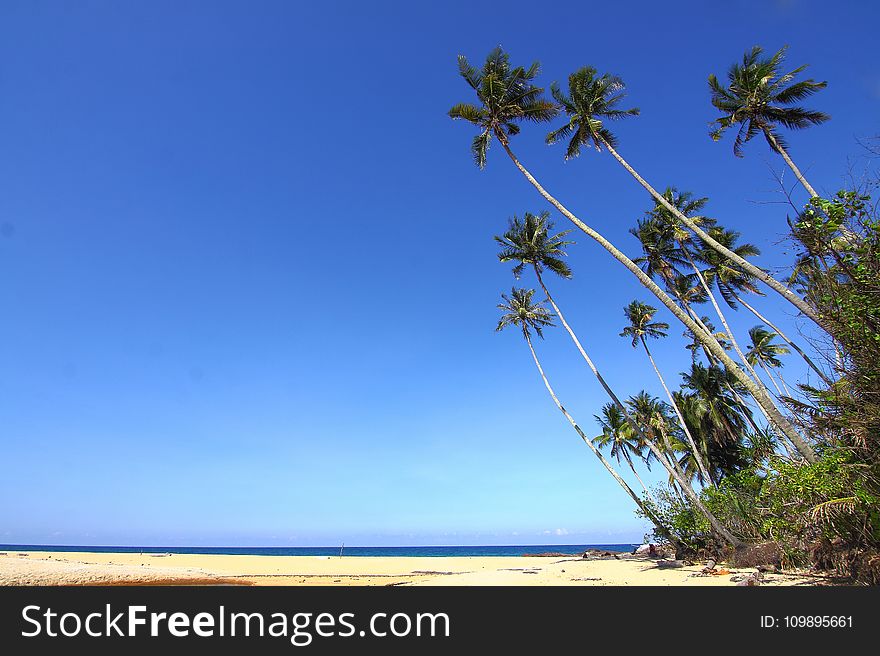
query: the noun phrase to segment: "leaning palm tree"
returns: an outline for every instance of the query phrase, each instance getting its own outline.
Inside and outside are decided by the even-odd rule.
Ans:
[[[530,350],[533,359],[544,384],[555,404],[581,438],[606,469],[631,498],[636,505],[655,526],[660,531],[668,537],[674,538],[649,505],[637,495],[587,436],[560,402],[549,382],[535,350],[531,336],[532,331],[539,337],[543,337],[543,328],[553,326],[552,314],[539,302],[531,301],[535,291],[513,287],[510,297],[502,293],[502,303],[496,307],[503,312],[495,331],[500,331],[509,326],[515,326],[520,328]]]
[[[762,57],[763,48],[756,46],[743,55],[742,63],[732,65],[727,74],[728,86],[723,86],[713,73],[708,78],[712,103],[723,115],[712,123],[717,127],[709,134],[717,142],[728,128],[739,126],[733,145],[735,155],[741,158],[743,145],[759,133],[763,135],[773,151],[781,155],[798,180],[813,198],[819,195],[807,180],[788,154],[784,140],[777,130],[780,125],[790,129],[802,129],[830,120],[828,114],[791,105],[814,94],[827,86],[827,82],[819,82],[809,79],[790,84],[807,66],[801,66],[787,73],[782,73],[781,68],[787,47],[783,47],[770,57]]]
[[[777,335],[759,326],[755,326],[749,330],[750,344],[747,351],[747,357],[752,365],[759,365],[765,372],[781,397],[782,391],[771,373],[771,369],[781,369],[782,364],[778,357],[791,352],[787,347],[772,342]],[[791,397],[791,393],[780,373],[779,378],[785,390],[786,395]]]
[[[626,408],[608,384],[586,351],[578,337],[567,321],[544,282],[543,275],[544,270],[548,270],[563,278],[572,278],[572,272],[562,258],[568,256],[564,248],[573,242],[564,240],[569,231],[553,234],[553,224],[549,217],[549,211],[536,215],[526,212],[522,220],[515,216],[510,220],[508,229],[502,236],[495,236],[495,240],[501,247],[498,257],[501,262],[516,262],[512,272],[518,279],[527,265],[534,270],[537,280],[554,311],[584,360],[606,393],[612,400],[637,434],[641,430],[629,415]]]
[[[599,75],[593,67],[584,67],[569,75],[567,95],[555,81],[551,87],[551,94],[568,116],[568,123],[549,133],[546,138],[548,144],[570,137],[566,153],[566,159],[577,156],[582,146],[593,146],[599,151],[606,149],[651,195],[656,201],[662,204],[708,245],[728,257],[791,302],[798,310],[821,326],[821,319],[807,303],[791,290],[767,272],[746,261],[716,241],[693,221],[680,212],[649,184],[616,150],[617,138],[605,124],[606,121],[622,119],[639,113],[637,108],[621,109],[617,106],[624,100],[624,83],[618,76],[607,74]]]
[[[485,166],[487,152],[492,136],[496,138],[517,168],[539,193],[582,231],[596,241],[633,274],[681,321],[740,379],[759,404],[765,405],[773,418],[773,424],[796,444],[803,457],[813,463],[816,458],[814,450],[797,432],[788,420],[775,408],[768,394],[752,382],[749,378],[723,350],[716,340],[695,322],[629,258],[599,233],[583,222],[541,186],[510,149],[510,137],[520,132],[518,123],[524,120],[540,121],[552,119],[556,112],[556,106],[540,97],[543,90],[532,83],[540,68],[536,62],[527,70],[522,67],[511,68],[508,56],[498,47],[489,54],[481,70],[474,69],[463,55],[458,57],[459,73],[476,94],[481,105],[461,103],[448,110],[450,118],[466,120],[478,127],[479,133],[472,143],[472,152],[477,165]]]
[[[599,450],[609,447],[611,456],[616,458],[619,465],[623,458],[644,490],[646,494],[650,494],[649,490],[635,468],[633,458],[641,459],[647,464],[647,460],[644,455],[645,447],[642,440],[635,434],[626,418],[617,406],[613,403],[607,403],[602,408],[601,416],[596,414],[595,418],[601,427],[601,434],[593,438],[593,442]]]
[[[706,467],[701,458],[695,441],[688,428],[680,410],[659,369],[647,344],[646,338],[652,338],[656,339],[666,337],[669,326],[666,322],[653,322],[652,320],[657,310],[651,306],[635,300],[624,308],[624,313],[629,323],[620,334],[620,336],[631,337],[634,349],[640,342],[667,396],[693,451],[695,459],[705,480],[710,480]]]

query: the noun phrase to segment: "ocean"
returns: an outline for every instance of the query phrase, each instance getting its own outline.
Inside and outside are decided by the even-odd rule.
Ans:
[[[632,552],[638,544],[585,544],[581,545],[518,545],[496,546],[408,546],[382,547],[346,546],[341,550],[344,556],[383,556],[414,557],[521,556],[526,554],[555,553],[578,555],[588,549],[598,549],[617,552]],[[58,545],[0,545],[0,551],[12,552],[19,551],[118,553],[158,553],[292,556],[339,556],[341,548],[337,546],[333,547],[155,547]]]

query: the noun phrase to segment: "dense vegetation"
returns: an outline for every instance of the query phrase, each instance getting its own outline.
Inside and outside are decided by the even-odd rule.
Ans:
[[[755,136],[763,136],[771,151],[781,157],[810,197],[805,206],[791,205],[790,239],[799,251],[786,281],[778,279],[752,261],[760,252],[731,225],[705,215],[708,198],[670,186],[659,192],[622,157],[611,123],[640,113],[625,106],[625,85],[619,77],[584,66],[570,75],[565,89],[553,82],[549,99],[536,81],[540,65],[514,67],[500,47],[491,52],[480,69],[459,56],[459,72],[479,102],[456,104],[448,114],[478,127],[471,148],[476,165],[485,167],[491,141],[496,140],[522,175],[555,210],[619,261],[654,296],[625,303],[620,335],[645,354],[664,392],[662,399],[640,390],[624,400],[611,388],[551,294],[547,277],[569,279],[573,275],[565,260],[572,230],[556,231],[550,211],[512,217],[505,232],[497,237],[500,261],[513,263],[514,277],[533,276],[539,290],[515,287],[501,298],[499,330],[514,325],[521,331],[541,377],[556,406],[650,522],[656,536],[672,544],[679,553],[717,552],[746,564],[776,560],[784,566],[814,566],[869,583],[880,583],[880,218],[871,199],[877,178],[823,199],[790,157],[782,129],[796,130],[826,122],[830,116],[798,105],[827,84],[799,77],[805,66],[784,73],[784,49],[768,57],[757,46],[730,68],[725,81],[709,75],[709,99],[719,115],[709,136],[718,141],[731,130],[736,157]],[[550,122],[560,117],[560,123],[545,136],[547,144],[565,143],[564,158],[576,158],[585,148],[608,152],[654,200],[631,230],[640,251],[632,258],[552,196],[517,157],[510,144],[524,123]],[[557,397],[532,340],[558,321],[610,400],[595,415],[601,433],[589,437]],[[657,367],[650,344],[683,329],[686,337],[679,382]],[[779,311],[795,312],[810,324],[810,339],[786,334],[752,304],[770,290]],[[661,467],[668,475],[668,483],[650,488],[643,483],[637,465]],[[756,323],[745,335],[734,332],[727,318],[734,312],[748,313]],[[810,376],[797,382],[784,369],[790,358],[801,358]],[[673,331],[662,310],[681,325]],[[627,480],[630,475],[640,484],[637,493]]]

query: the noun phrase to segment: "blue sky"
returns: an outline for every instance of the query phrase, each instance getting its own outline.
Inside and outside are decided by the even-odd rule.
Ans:
[[[472,98],[456,72],[455,55],[463,52],[477,64],[498,43],[519,63],[541,60],[545,85],[586,64],[622,75],[642,116],[617,126],[622,152],[656,187],[671,184],[711,197],[708,211],[764,249],[763,265],[782,267],[791,260],[780,244],[787,213],[772,172],[783,164],[756,138],[741,161],[732,156],[730,141],[711,143],[706,75],[722,72],[750,46],[790,47],[790,64],[811,63],[810,75],[830,83],[810,104],[833,115],[831,123],[790,137],[792,155],[818,189],[833,193],[860,162],[856,138],[876,134],[880,92],[875,29],[880,11],[868,3],[773,2],[641,3],[585,9],[582,3],[557,3],[545,14],[533,4],[448,3],[4,2],[0,10],[0,441],[4,463],[0,486],[0,543],[246,545],[638,542],[645,529],[627,498],[574,435],[547,396],[519,336],[493,333],[498,295],[513,284],[509,269],[496,261],[492,238],[513,214],[547,209],[496,146],[483,173],[474,168],[468,152],[472,129],[445,116],[452,103]],[[647,296],[601,248],[576,236],[570,259],[576,279],[554,284],[559,302],[607,377],[621,394],[661,390],[643,356],[620,337],[623,304]],[[590,152],[564,164],[561,148],[546,148],[541,127],[525,129],[513,147],[552,193],[631,254],[637,254],[627,230],[649,205],[646,196],[610,157]],[[538,348],[566,406],[593,435],[592,416],[606,400],[558,329]],[[677,330],[656,349],[658,361],[671,379],[689,363]],[[797,324],[772,298],[757,301],[795,333]],[[740,331],[753,323],[736,317]]]

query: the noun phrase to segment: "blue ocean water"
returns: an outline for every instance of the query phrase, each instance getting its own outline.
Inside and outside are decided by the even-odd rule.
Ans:
[[[617,552],[632,552],[636,544],[586,544],[582,545],[519,545],[497,546],[427,546],[405,547],[344,547],[342,553],[346,556],[448,557],[453,556],[521,556],[526,554],[557,553],[579,555],[587,549],[599,549]],[[276,556],[340,556],[340,547],[158,547],[58,545],[0,545],[0,551],[92,552],[97,553],[161,553],[194,554],[259,555]]]

